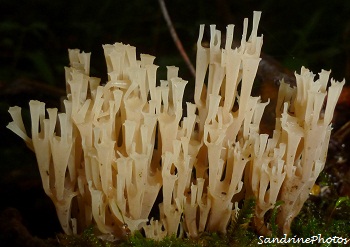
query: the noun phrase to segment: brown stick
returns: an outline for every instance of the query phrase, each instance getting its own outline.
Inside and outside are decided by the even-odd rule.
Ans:
[[[184,49],[182,44],[177,34],[170,17],[165,4],[164,1],[165,0],[158,0],[163,16],[166,22],[169,29],[171,35],[173,39],[175,44],[184,60],[194,78],[196,73],[195,70],[195,69],[188,56],[185,50]]]

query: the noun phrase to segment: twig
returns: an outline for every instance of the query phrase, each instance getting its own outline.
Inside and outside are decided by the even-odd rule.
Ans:
[[[182,44],[177,34],[170,17],[165,4],[164,1],[165,0],[158,0],[164,18],[166,22],[169,29],[171,35],[173,39],[175,44],[184,60],[188,67],[194,78],[195,76],[195,69],[188,56],[184,49]]]

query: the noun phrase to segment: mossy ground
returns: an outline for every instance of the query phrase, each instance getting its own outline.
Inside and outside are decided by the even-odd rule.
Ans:
[[[246,246],[257,246],[261,241],[256,233],[251,227],[251,222],[255,204],[254,199],[248,199],[238,216],[231,222],[226,235],[215,233],[202,233],[200,237],[196,239],[180,238],[173,236],[167,237],[161,241],[157,241],[150,239],[146,239],[139,231],[123,240],[112,242],[104,241],[97,237],[94,227],[90,227],[84,231],[84,233],[78,236],[58,235],[59,246],[66,247],[150,247],[163,247],[167,246],[178,247],[197,247],[216,246],[214,247],[235,246],[239,247]],[[316,197],[311,197],[305,204],[301,212],[294,221],[292,225],[292,233],[287,237],[308,238],[321,234],[324,239],[335,236],[349,239],[350,225],[349,221],[350,217],[350,199],[347,197],[341,197],[336,200],[333,198],[323,199]],[[270,222],[271,228],[275,227],[270,238],[282,238],[283,234],[279,233],[274,223],[275,217],[278,207],[271,212]],[[263,246],[307,246],[307,244],[297,243],[282,244],[270,243]],[[333,244],[322,244],[318,244],[318,246],[333,246]]]

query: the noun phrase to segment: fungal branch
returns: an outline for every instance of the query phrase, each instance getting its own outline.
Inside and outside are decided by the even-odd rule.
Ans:
[[[229,24],[226,31],[225,47],[221,47],[221,32],[210,26],[211,39],[209,49],[201,45],[205,26],[200,26],[197,54],[194,103],[187,102],[183,110],[183,95],[187,81],[178,77],[178,68],[171,66],[167,67],[167,78],[157,81],[156,74],[158,66],[154,64],[155,57],[143,53],[137,60],[135,47],[118,43],[103,46],[108,72],[108,81],[102,87],[99,79],[89,75],[90,54],[69,49],[70,67],[66,68],[67,97],[64,102],[65,112],[59,114],[57,109],[45,109],[45,104],[37,101],[29,101],[32,123],[31,138],[26,134],[19,107],[11,107],[9,111],[14,120],[7,127],[20,136],[35,153],[44,189],[55,205],[60,222],[65,233],[71,234],[80,232],[91,223],[96,224],[101,233],[118,236],[142,229],[148,238],[161,239],[168,235],[196,237],[203,231],[217,231],[225,233],[239,202],[247,198],[256,198],[254,226],[262,234],[269,234],[271,230],[265,221],[265,214],[274,207],[276,201],[284,201],[277,216],[278,225],[284,233],[289,233],[291,222],[300,210],[325,163],[331,129],[331,120],[335,106],[344,83],[331,80],[331,85],[327,87],[330,72],[322,71],[316,81],[311,72],[304,68],[296,75],[297,87],[293,88],[282,82],[280,88],[276,114],[276,126],[272,136],[259,133],[259,127],[265,107],[270,102],[261,102],[260,97],[251,97],[251,91],[258,68],[263,40],[258,34],[258,25],[261,13],[255,11],[251,31],[248,36],[248,19],[244,20],[243,33],[239,47],[232,49],[234,26]],[[159,206],[159,215],[151,215],[151,209]],[[327,101],[323,114],[323,106],[327,96]],[[158,202],[157,197],[161,194],[162,201]]]

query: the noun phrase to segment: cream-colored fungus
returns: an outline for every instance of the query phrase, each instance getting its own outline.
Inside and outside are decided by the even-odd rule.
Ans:
[[[57,109],[45,109],[45,104],[37,101],[29,101],[32,123],[31,138],[26,134],[19,107],[11,107],[9,111],[14,121],[7,126],[25,141],[29,148],[35,152],[44,189],[55,205],[59,220],[65,233],[70,234],[77,233],[92,223],[96,224],[102,234],[124,235],[125,225],[132,231],[143,229],[147,237],[158,239],[173,234],[197,237],[199,233],[207,230],[225,233],[230,220],[238,210],[238,202],[253,196],[257,200],[254,225],[261,234],[269,234],[269,228],[264,220],[264,214],[273,208],[277,200],[283,200],[277,220],[284,233],[289,233],[291,222],[300,210],[325,163],[331,129],[331,121],[336,103],[344,83],[332,81],[327,90],[329,72],[323,70],[316,81],[311,72],[304,68],[296,75],[297,87],[292,89],[288,84],[281,83],[276,111],[276,125],[272,136],[259,133],[259,126],[265,107],[269,102],[261,102],[260,97],[251,97],[252,87],[261,58],[260,54],[263,40],[257,31],[261,12],[254,12],[252,31],[248,38],[248,19],[244,21],[243,35],[239,47],[232,48],[234,25],[227,26],[225,47],[221,47],[221,34],[214,25],[210,26],[211,39],[209,49],[201,46],[205,26],[200,27],[197,55],[194,103],[187,103],[184,117],[183,96],[187,81],[178,77],[178,68],[169,66],[166,80],[156,81],[157,66],[153,64],[155,57],[142,53],[137,61],[135,47],[118,43],[103,46],[108,72],[108,80],[104,86],[100,86],[100,79],[89,76],[90,54],[69,49],[70,68],[66,68],[67,97],[64,102],[65,110],[59,114]],[[159,215],[150,215],[151,209],[159,205]],[[155,205],[160,194],[163,202]]]

